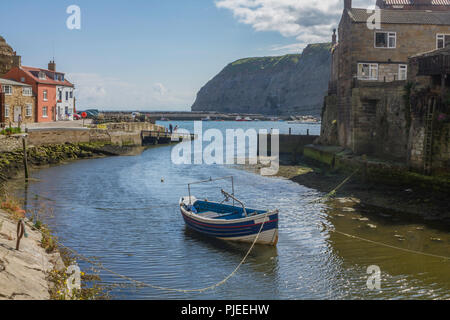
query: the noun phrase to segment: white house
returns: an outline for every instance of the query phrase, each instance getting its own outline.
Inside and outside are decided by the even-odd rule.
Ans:
[[[65,79],[65,74],[61,72],[56,72],[56,65],[54,60],[49,62],[48,66],[48,70],[52,72],[51,75],[54,79],[56,86],[56,121],[69,120],[73,120],[73,115],[75,111],[75,106],[74,85]]]

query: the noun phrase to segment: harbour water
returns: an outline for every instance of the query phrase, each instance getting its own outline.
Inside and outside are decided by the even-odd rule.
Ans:
[[[266,177],[233,166],[213,165],[176,165],[170,162],[173,145],[151,148],[138,156],[116,157],[78,161],[33,172],[36,181],[29,184],[26,193],[28,209],[52,212],[43,217],[63,244],[88,257],[94,257],[106,267],[116,272],[152,285],[181,289],[193,289],[206,287],[221,281],[234,270],[248,250],[250,244],[236,244],[208,239],[186,229],[178,207],[179,197],[187,195],[187,182],[230,175],[235,177],[236,194],[250,208],[278,208],[280,212],[278,247],[257,246],[236,274],[223,285],[215,289],[201,293],[183,293],[163,291],[147,287],[126,286],[112,290],[112,297],[116,299],[400,299],[408,298],[425,299],[450,299],[450,260],[412,253],[392,248],[397,247],[450,257],[450,233],[417,221],[394,220],[394,214],[378,209],[362,208],[347,200],[311,204],[310,201],[322,195],[319,191],[311,189],[282,178]],[[286,134],[291,126],[293,134],[319,133],[320,125],[302,125],[277,122],[203,122],[204,129],[217,128],[223,131],[228,128],[278,128]],[[230,185],[224,182],[194,186],[192,193],[211,200],[220,199],[220,188],[230,189]],[[367,267],[377,265],[381,272],[381,289],[372,290],[367,287]],[[125,280],[102,270],[100,274],[103,282],[129,284]],[[359,240],[331,231],[332,227],[342,232],[390,245],[389,247]],[[172,122],[182,128],[193,130],[192,122]],[[79,260],[81,268],[89,268],[88,263]]]

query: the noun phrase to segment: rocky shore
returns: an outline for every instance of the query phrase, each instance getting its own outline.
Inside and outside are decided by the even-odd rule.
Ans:
[[[0,300],[49,300],[52,283],[48,279],[49,273],[53,270],[60,270],[64,269],[64,264],[58,251],[49,253],[41,246],[42,235],[38,230],[34,230],[26,227],[27,237],[22,238],[20,242],[20,249],[16,250],[16,241],[17,221],[12,217],[10,213],[0,210]]]

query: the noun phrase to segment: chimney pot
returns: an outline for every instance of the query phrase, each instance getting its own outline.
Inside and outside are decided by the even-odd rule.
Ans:
[[[48,70],[52,71],[56,71],[56,65],[54,60],[51,60],[48,65]]]

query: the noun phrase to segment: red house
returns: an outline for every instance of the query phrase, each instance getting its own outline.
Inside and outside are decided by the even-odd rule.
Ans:
[[[66,80],[63,73],[54,71],[49,63],[49,69],[44,69],[22,66],[18,67],[14,67],[2,77],[4,78],[31,85],[33,89],[33,92],[36,97],[35,122],[45,122],[56,121],[57,91],[57,86],[74,87],[73,84]]]

